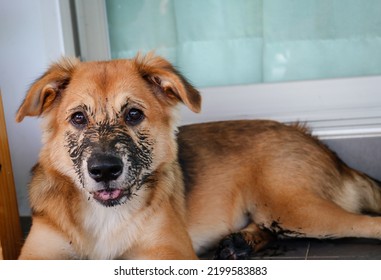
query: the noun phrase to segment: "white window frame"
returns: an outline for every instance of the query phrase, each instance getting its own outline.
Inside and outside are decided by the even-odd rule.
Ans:
[[[203,98],[202,114],[194,114],[183,107],[181,111],[183,124],[222,120],[241,119],[272,119],[287,123],[296,121],[305,122],[310,126],[314,134],[324,139],[341,138],[370,137],[381,136],[381,76],[346,78],[322,80],[288,82],[282,83],[270,83],[236,86],[205,88],[200,88]],[[79,35],[82,59],[87,60],[107,60],[111,58],[107,23],[106,6],[104,0],[75,0],[78,19]],[[71,41],[70,36],[64,40]],[[59,0],[64,3],[70,0]],[[67,10],[63,9],[63,13],[67,14]]]

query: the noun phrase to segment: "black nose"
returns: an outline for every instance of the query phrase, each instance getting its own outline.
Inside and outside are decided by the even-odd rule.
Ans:
[[[115,156],[109,155],[95,154],[90,157],[87,163],[87,166],[90,177],[94,179],[97,182],[103,181],[104,182],[115,180],[122,174],[123,170],[123,163],[121,159]]]

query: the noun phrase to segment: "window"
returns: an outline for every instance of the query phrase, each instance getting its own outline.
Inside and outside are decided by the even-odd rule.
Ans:
[[[173,62],[199,87],[276,82],[376,75],[381,74],[381,1],[377,0],[360,1],[356,0],[295,0],[291,1],[279,0],[166,0],[162,1],[152,0],[139,1],[131,0],[106,0],[106,8],[112,58],[121,58],[132,57],[139,51],[147,52],[153,49]]]
[[[381,75],[381,2],[377,0],[360,1],[354,0],[188,0],[146,0],[142,1],[126,0],[93,1],[76,1],[76,11],[78,16],[81,53],[84,59],[102,59],[132,57],[139,51],[155,49],[157,53],[166,57],[179,68],[182,73],[203,92],[203,114],[195,115],[183,110],[184,123],[226,119],[251,118],[269,118],[287,122],[298,120],[308,122],[316,134],[327,137],[375,136],[381,134]]]

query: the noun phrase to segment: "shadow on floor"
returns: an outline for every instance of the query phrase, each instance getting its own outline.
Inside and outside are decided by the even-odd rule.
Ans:
[[[347,238],[332,240],[324,240],[301,238],[296,239],[288,239],[278,240],[269,245],[268,247],[252,256],[251,259],[258,260],[341,260],[381,260],[381,240],[357,238]],[[210,252],[201,257],[204,259],[209,259],[213,257],[213,252]]]

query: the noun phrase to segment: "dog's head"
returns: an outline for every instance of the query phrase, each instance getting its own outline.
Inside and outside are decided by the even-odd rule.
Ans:
[[[63,59],[50,67],[48,71],[32,85],[15,118],[19,123],[26,116],[43,116],[43,140],[44,144],[40,157],[49,168],[71,178],[79,188],[83,188],[97,201],[106,206],[114,206],[126,201],[143,186],[151,185],[155,179],[155,174],[162,166],[175,160],[177,149],[175,132],[176,128],[175,104],[182,102],[196,113],[200,110],[201,96],[165,59],[150,54],[144,57],[139,56],[131,60],[117,60],[105,62],[81,62],[75,59]]]

